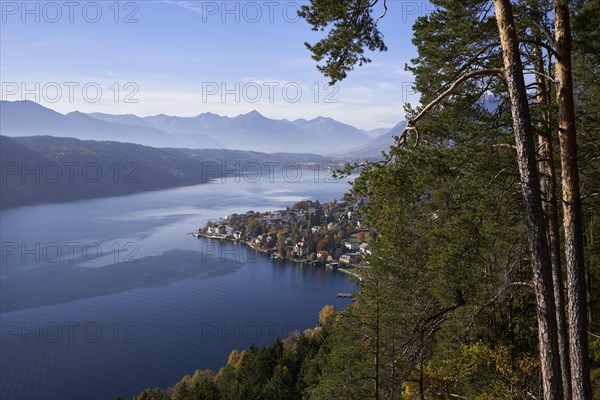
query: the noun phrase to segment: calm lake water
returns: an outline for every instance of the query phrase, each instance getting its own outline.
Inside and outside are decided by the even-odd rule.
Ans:
[[[195,369],[217,369],[224,365],[231,350],[244,348],[251,344],[265,345],[294,331],[315,326],[320,308],[327,304],[345,307],[350,301],[334,297],[339,292],[350,292],[355,288],[346,275],[321,268],[272,261],[240,245],[197,239],[188,234],[207,222],[232,213],[282,209],[303,198],[327,201],[342,197],[349,187],[346,181],[331,181],[322,170],[318,177],[311,171],[304,171],[298,182],[285,181],[279,174],[253,182],[233,178],[202,185],[110,198],[69,203],[16,208],[0,213],[2,252],[0,272],[0,321],[2,332],[0,352],[0,399],[114,399],[117,395],[131,396],[148,387],[168,387]]]

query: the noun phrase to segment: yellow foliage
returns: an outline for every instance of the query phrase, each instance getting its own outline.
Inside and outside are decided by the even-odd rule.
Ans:
[[[336,310],[334,305],[325,305],[321,310],[319,313],[319,323],[321,326],[325,326],[332,322],[336,314]]]
[[[441,361],[428,363],[425,367],[423,373],[426,398],[437,398],[446,394],[467,395],[478,400],[507,400],[530,399],[528,392],[536,392],[538,383],[537,379],[539,364],[537,358],[527,355],[514,358],[507,347],[502,345],[492,348],[482,342],[478,342],[470,345],[463,345]],[[418,399],[420,395],[418,381],[420,371],[415,371],[410,382],[405,383],[403,387],[403,397],[407,399]]]
[[[238,350],[234,349],[235,350],[232,350],[228,358],[227,365],[230,365],[236,368],[239,366],[242,356],[242,355]]]

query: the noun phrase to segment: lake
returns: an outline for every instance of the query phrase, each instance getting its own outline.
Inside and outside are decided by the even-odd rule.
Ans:
[[[0,319],[2,334],[0,352],[0,398],[6,399],[113,399],[118,395],[131,397],[147,387],[168,387],[197,369],[217,369],[224,365],[232,348],[243,349],[251,344],[264,345],[293,332],[316,326],[319,310],[328,303],[342,309],[350,300],[336,298],[337,292],[351,292],[355,287],[344,274],[322,268],[272,260],[241,245],[193,238],[190,234],[206,223],[232,213],[281,209],[303,199],[317,199],[322,202],[340,198],[349,188],[347,181],[332,181],[327,173],[304,170],[299,178],[286,179],[276,172],[257,181],[231,177],[206,184],[125,196],[58,204],[22,207],[1,212]]]

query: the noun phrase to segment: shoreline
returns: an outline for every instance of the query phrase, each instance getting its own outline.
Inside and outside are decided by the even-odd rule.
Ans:
[[[319,261],[310,261],[308,258],[300,259],[285,257],[273,254],[273,249],[262,249],[258,248],[250,241],[248,241],[232,238],[225,235],[211,235],[201,232],[187,233],[196,238],[210,239],[243,244],[254,250],[269,255],[270,260],[282,260],[295,263],[311,265],[312,266],[317,266],[327,268],[353,277],[362,280],[362,277],[356,272],[355,268],[346,268],[334,267],[329,263],[323,263]]]

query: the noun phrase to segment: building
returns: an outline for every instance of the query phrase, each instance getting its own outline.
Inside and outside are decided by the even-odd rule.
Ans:
[[[350,242],[346,242],[344,243],[345,249],[346,249],[350,251],[356,251],[360,250],[360,246],[358,243]]]
[[[365,242],[366,243],[362,243],[359,247],[360,252],[363,254],[371,255],[372,254],[370,249],[370,245],[369,244]]]
[[[343,254],[339,259],[340,264],[350,264],[351,262],[351,256],[347,254]]]
[[[224,225],[220,225],[216,226],[214,225],[212,226],[207,228],[207,233],[211,235],[223,235],[227,234],[227,229],[228,227]]]
[[[303,257],[308,255],[308,249],[306,244],[302,241],[300,242],[299,242],[294,246],[293,253],[295,255],[298,257]]]

